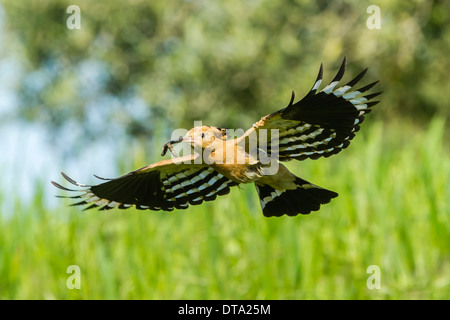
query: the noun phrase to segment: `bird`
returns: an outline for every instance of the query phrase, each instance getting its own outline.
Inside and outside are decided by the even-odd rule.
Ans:
[[[267,217],[273,217],[305,215],[320,209],[321,205],[328,203],[339,194],[321,187],[294,175],[283,163],[287,161],[326,158],[336,154],[348,147],[366,116],[379,101],[372,100],[383,92],[362,95],[377,84],[379,80],[355,90],[355,86],[366,74],[367,68],[346,84],[337,88],[346,70],[347,60],[345,56],[336,75],[330,83],[319,91],[323,76],[323,64],[321,63],[318,75],[310,91],[301,99],[295,102],[295,94],[293,90],[290,101],[286,107],[263,117],[242,135],[238,137],[229,134],[230,129],[203,125],[194,127],[184,135],[165,144],[161,153],[163,157],[169,149],[172,157],[135,170],[117,178],[108,179],[93,175],[104,182],[96,185],[86,185],[77,182],[61,171],[62,176],[78,189],[69,189],[51,180],[54,186],[64,191],[81,193],[74,195],[61,197],[76,199],[74,206],[85,205],[84,210],[95,208],[100,210],[125,209],[134,206],[139,210],[170,211],[177,209],[186,209],[191,205],[198,205],[206,201],[213,201],[219,196],[229,194],[232,187],[253,183],[257,191],[263,215]],[[190,153],[180,156],[173,150],[173,145],[178,143],[187,144]]]

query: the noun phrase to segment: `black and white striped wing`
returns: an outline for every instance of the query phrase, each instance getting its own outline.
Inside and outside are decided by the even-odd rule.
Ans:
[[[129,173],[116,179],[109,179],[99,178],[107,181],[97,185],[84,185],[76,182],[63,173],[63,177],[72,184],[82,188],[81,190],[68,189],[52,181],[53,185],[65,191],[78,191],[82,194],[68,197],[69,198],[82,200],[72,205],[88,205],[84,210],[98,207],[101,211],[115,208],[124,209],[135,205],[137,209],[145,209],[171,211],[175,208],[184,209],[191,205],[201,204],[202,202],[215,200],[217,196],[228,194],[231,187],[238,184],[215,171],[212,167],[201,164],[194,164],[176,163],[171,159],[162,161]]]
[[[358,76],[340,88],[335,89],[342,78],[346,68],[346,57],[343,62],[337,74],[330,84],[317,93],[322,82],[323,66],[321,65],[318,76],[311,91],[302,99],[294,104],[294,92],[288,106],[263,118],[258,122],[254,124],[253,129],[257,132],[262,129],[278,129],[278,139],[273,139],[271,144],[270,131],[268,140],[267,150],[278,150],[280,161],[288,161],[293,159],[302,160],[309,158],[316,159],[322,157],[328,157],[339,152],[350,144],[350,140],[354,137],[364,119],[365,115],[371,112],[371,108],[379,102],[371,100],[382,92],[365,95],[361,95],[378,83],[378,80],[356,90],[353,88],[363,77],[368,69],[363,70]]]

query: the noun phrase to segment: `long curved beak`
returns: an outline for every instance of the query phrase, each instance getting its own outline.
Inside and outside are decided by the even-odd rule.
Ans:
[[[190,136],[186,136],[184,137],[180,137],[180,142],[186,142],[190,143],[194,142],[194,139]]]

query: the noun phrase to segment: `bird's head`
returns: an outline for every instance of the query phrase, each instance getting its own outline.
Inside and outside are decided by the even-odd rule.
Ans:
[[[182,141],[190,143],[193,148],[199,148],[204,149],[211,145],[216,139],[225,140],[226,138],[226,134],[225,129],[221,129],[216,127],[204,126],[199,126],[193,128],[187,132],[187,134],[183,137]]]
[[[225,141],[227,137],[226,134],[226,129],[216,128],[218,127],[202,126],[197,126],[188,131],[185,136],[180,136],[178,139],[167,142],[163,147],[161,155],[164,156],[169,149],[175,157],[178,157],[177,153],[173,149],[174,144],[182,142],[186,142],[190,144],[193,149],[203,150],[209,147],[212,151],[214,149],[213,144],[216,140]]]

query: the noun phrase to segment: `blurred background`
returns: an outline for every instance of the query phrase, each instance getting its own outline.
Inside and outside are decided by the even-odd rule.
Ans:
[[[22,1],[2,0],[0,10],[0,299],[209,299],[365,299],[450,299],[450,204],[450,158],[448,118],[450,114],[450,1],[322,1],[282,0],[216,1],[195,0],[177,1]],[[293,218],[264,219],[253,187],[247,186],[211,203],[172,213],[136,212],[84,212],[53,196],[60,193],[50,185],[50,180],[61,182],[60,170],[83,183],[96,183],[92,175],[114,177],[161,159],[160,150],[175,128],[192,128],[194,121],[221,127],[246,129],[263,116],[286,106],[294,89],[299,100],[314,84],[320,64],[324,62],[324,84],[334,77],[345,55],[349,61],[344,81],[349,81],[365,67],[370,68],[361,85],[380,79],[377,89],[385,92],[349,148],[336,157],[288,164],[300,177],[338,192],[341,196],[312,215]],[[81,289],[67,289],[68,265],[79,265],[81,272]],[[366,283],[369,265],[378,265],[381,271],[381,289],[369,289]],[[72,4],[80,7],[81,29],[69,29],[66,22],[74,14],[66,9]],[[367,10],[372,4],[380,8],[380,29],[369,29],[374,13]]]

